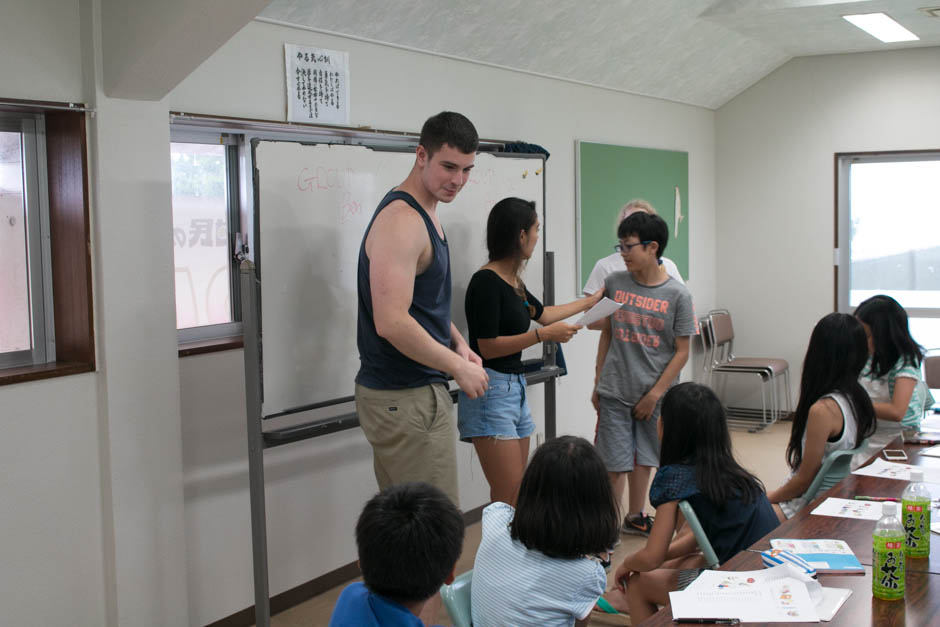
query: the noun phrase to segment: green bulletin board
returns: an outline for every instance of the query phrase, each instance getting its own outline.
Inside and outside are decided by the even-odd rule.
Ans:
[[[669,226],[669,238],[664,255],[675,262],[684,279],[689,280],[689,246],[688,153],[684,152],[631,147],[578,141],[576,149],[578,159],[577,176],[579,227],[579,268],[580,284],[576,287],[579,294],[596,261],[613,253],[613,245],[617,243],[615,232],[615,222],[619,209],[630,200],[640,198],[649,201]],[[676,232],[677,189],[682,220],[678,222],[678,236]]]

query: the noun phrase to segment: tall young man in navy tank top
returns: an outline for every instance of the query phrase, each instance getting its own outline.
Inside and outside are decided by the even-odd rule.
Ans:
[[[423,481],[438,487],[457,504],[458,496],[453,408],[446,381],[449,374],[471,399],[484,394],[488,379],[481,362],[451,321],[451,278],[448,243],[437,214],[437,202],[451,202],[467,182],[479,141],[474,125],[460,113],[443,112],[428,119],[423,126],[413,168],[407,178],[381,201],[364,235],[358,260],[358,324],[357,339],[361,363],[354,394],[361,427],[373,448],[375,475],[380,488],[404,482]]]

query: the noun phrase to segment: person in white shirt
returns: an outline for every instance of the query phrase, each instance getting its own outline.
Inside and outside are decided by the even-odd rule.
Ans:
[[[615,252],[597,261],[583,288],[584,295],[590,295],[595,293],[604,286],[606,277],[613,272],[626,270],[623,259],[619,252]],[[625,204],[619,211],[614,227],[615,236],[620,223],[628,216],[638,211],[642,211],[654,215],[658,214],[650,203],[641,199],[634,199]],[[667,275],[673,278],[681,284],[686,285],[675,263],[670,259],[663,256],[660,260],[661,267]]]

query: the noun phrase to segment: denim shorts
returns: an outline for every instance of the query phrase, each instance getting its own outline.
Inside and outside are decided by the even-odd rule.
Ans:
[[[535,428],[526,398],[526,383],[524,374],[508,374],[485,368],[489,378],[489,385],[485,395],[472,400],[461,390],[458,395],[458,429],[461,441],[468,442],[477,437],[493,437],[499,439],[519,439],[529,437]]]

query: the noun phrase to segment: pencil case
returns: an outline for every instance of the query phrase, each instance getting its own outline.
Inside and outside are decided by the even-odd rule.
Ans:
[[[762,561],[765,567],[773,567],[778,565],[787,563],[795,567],[804,572],[811,577],[815,577],[817,573],[815,568],[804,559],[788,551],[781,549],[770,549],[760,552]]]

